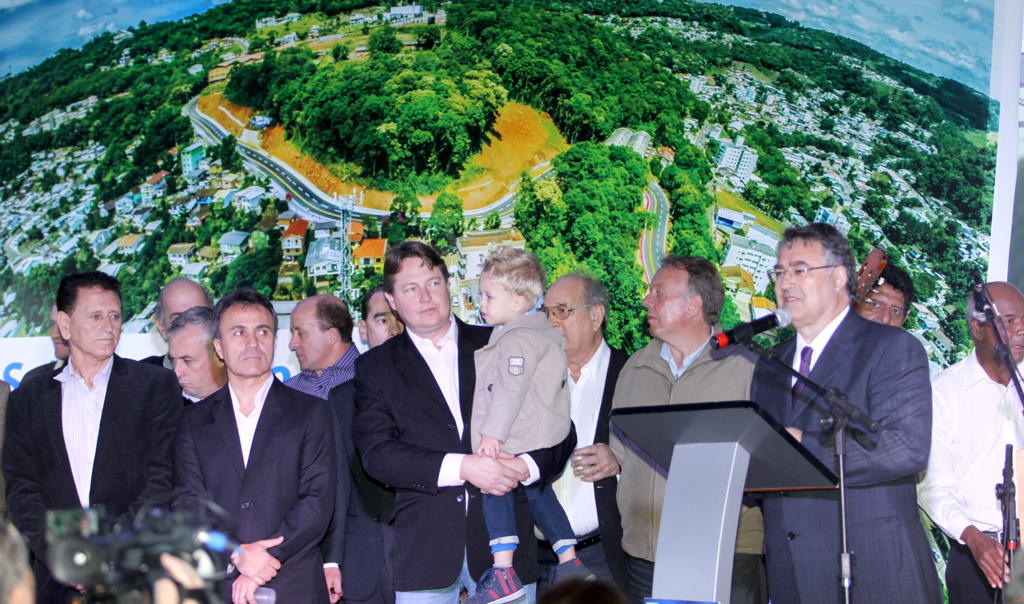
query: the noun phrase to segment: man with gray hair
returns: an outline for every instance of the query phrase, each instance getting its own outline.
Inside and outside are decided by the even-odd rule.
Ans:
[[[1006,446],[1011,445],[1017,450],[1024,449],[1024,411],[1006,367],[995,352],[997,341],[994,327],[976,305],[973,295],[969,295],[966,306],[974,349],[966,358],[943,371],[933,381],[933,417],[931,447],[927,472],[918,487],[919,503],[932,519],[950,538],[951,547],[945,575],[950,603],[989,601],[1008,578],[998,534],[1002,529],[1002,518],[998,502],[993,496],[993,485],[1000,482]],[[999,329],[1016,365],[1024,363],[1024,295],[1010,283],[998,282],[987,284],[997,313],[1005,329]]]
[[[166,333],[169,349],[167,357],[171,364],[182,390],[186,405],[206,398],[222,388],[227,383],[227,375],[224,362],[217,356],[213,343],[213,309],[203,306],[195,306],[179,314],[171,323]]]
[[[942,592],[919,516],[915,485],[918,473],[926,468],[931,438],[932,413],[927,354],[916,337],[901,329],[865,319],[849,308],[857,290],[853,255],[847,240],[831,225],[818,223],[786,230],[779,245],[777,265],[770,272],[779,304],[790,312],[798,336],[774,348],[780,359],[826,389],[836,388],[849,396],[849,402],[879,422],[880,428],[874,433],[855,423],[847,429],[846,474],[846,512],[849,550],[857,553],[851,594],[854,602],[942,602]],[[831,490],[764,494],[763,505],[768,584],[774,603],[841,601],[843,590],[839,578],[840,524],[838,493]],[[829,408],[824,399],[772,365],[758,361],[751,396],[825,466],[837,472],[833,433],[821,429],[820,417]]]
[[[571,417],[577,429],[577,448],[574,452],[575,457],[551,486],[567,514],[577,540],[576,550],[578,558],[599,578],[614,582],[622,590],[626,590],[626,565],[621,543],[622,535],[621,519],[616,501],[618,464],[609,446],[609,417],[617,378],[628,357],[626,353],[608,345],[604,338],[608,309],[608,294],[599,282],[586,274],[570,274],[557,279],[547,290],[541,311],[545,313],[551,326],[562,334],[566,354]],[[537,556],[543,570],[538,590],[543,591],[550,587],[544,578],[558,561],[548,541],[540,541]]]
[[[212,309],[214,305],[212,294],[206,287],[185,277],[176,277],[167,282],[158,296],[154,312],[155,325],[164,341],[168,341],[168,330],[172,322],[182,313],[186,310],[197,306],[204,306]],[[154,355],[141,360],[142,362],[162,366],[173,371],[173,366],[168,355]]]
[[[620,375],[614,393],[613,409],[622,408],[744,400],[749,399],[754,363],[743,348],[715,349],[708,345],[724,304],[725,294],[720,274],[711,262],[703,258],[688,256],[667,256],[651,281],[650,291],[644,300],[652,340],[647,346],[631,356]],[[611,447],[622,469],[617,495],[622,517],[623,540],[631,603],[641,604],[652,595],[658,533],[667,482],[667,470],[661,467],[634,443],[617,431],[611,433]],[[767,602],[762,566],[762,517],[757,507],[744,507],[741,514],[733,572],[732,603]]]
[[[0,604],[33,604],[35,600],[35,580],[29,564],[27,548],[20,534],[14,526],[0,523]]]

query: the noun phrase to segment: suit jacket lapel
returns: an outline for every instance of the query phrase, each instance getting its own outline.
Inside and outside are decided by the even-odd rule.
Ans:
[[[860,318],[851,308],[847,316],[840,324],[821,353],[810,373],[809,378],[816,383],[828,389],[830,379],[852,362],[853,355],[848,350],[853,342],[851,337],[856,329],[856,321]],[[793,411],[792,419],[797,418],[814,401],[819,401],[817,412],[824,409],[824,399],[805,387]]]
[[[450,409],[428,365],[406,332],[402,334],[396,337],[402,338],[395,352],[396,360],[395,364],[420,394],[424,394],[437,404],[441,405],[446,409]]]
[[[273,376],[273,383],[265,401],[257,425],[245,470],[246,480],[253,469],[258,463],[262,454],[266,448],[269,440],[273,435],[277,427],[280,423],[281,417],[286,406],[285,402],[289,393],[284,389],[289,388]]]
[[[47,380],[45,393],[42,398],[47,429],[54,454],[67,478],[62,484],[69,484],[74,493],[73,499],[77,501],[78,497],[71,468],[63,433],[62,410],[62,383],[52,378]]]
[[[125,394],[131,388],[125,383],[127,367],[123,359],[114,354],[113,363],[107,385],[101,417],[94,460],[90,491],[90,502],[101,498],[93,498],[92,493],[100,494],[104,480],[108,477],[107,468],[111,467],[113,459],[119,455],[120,445],[127,436],[122,426],[117,425],[126,415],[125,410],[128,405],[139,402]]]
[[[227,384],[221,390],[211,396],[209,400],[202,404],[210,404],[210,410],[217,428],[217,432],[222,440],[224,448],[240,481],[244,480],[245,472],[245,466],[242,454],[240,439]]]
[[[464,427],[463,435],[471,434],[469,429],[472,416],[472,408],[475,389],[475,353],[486,341],[478,343],[471,336],[473,335],[467,325],[460,320],[456,318],[458,326],[458,348],[460,408]]]
[[[606,376],[601,406],[599,413],[594,443],[609,443],[609,418],[614,395],[615,386],[620,372],[628,359],[628,355],[617,349],[611,347],[608,369]]]

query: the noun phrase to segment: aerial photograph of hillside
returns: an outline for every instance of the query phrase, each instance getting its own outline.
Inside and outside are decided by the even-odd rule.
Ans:
[[[118,278],[123,285],[125,334],[150,333],[156,295],[169,278],[186,275],[219,295],[248,284],[283,305],[316,293],[333,293],[354,304],[380,280],[386,249],[409,238],[423,239],[440,250],[450,267],[454,314],[478,324],[480,261],[497,244],[537,252],[551,280],[580,269],[599,277],[612,294],[607,341],[632,353],[649,340],[640,299],[665,254],[702,255],[719,265],[727,294],[723,328],[772,313],[776,304],[769,278],[780,233],[788,226],[827,221],[847,235],[860,262],[876,247],[911,274],[918,293],[906,326],[926,347],[934,373],[966,355],[970,342],[963,307],[972,265],[988,262],[998,107],[990,95],[993,3],[890,0],[697,2],[678,0],[466,0],[383,6],[364,0],[235,0],[230,2],[14,1],[0,5],[0,267],[1,337],[45,336],[56,285],[66,273],[97,269]]]

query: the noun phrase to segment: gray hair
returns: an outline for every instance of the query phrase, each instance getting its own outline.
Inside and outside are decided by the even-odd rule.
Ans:
[[[29,569],[27,548],[20,534],[14,526],[6,526],[0,522],[0,604],[7,604],[15,586]]]
[[[594,277],[590,274],[582,272],[574,272],[566,275],[562,278],[569,278],[577,280],[582,283],[584,290],[584,299],[585,303],[593,307],[598,305],[604,309],[604,315],[601,326],[602,332],[606,327],[608,322],[609,306],[609,296],[603,285]]]
[[[856,264],[853,253],[848,241],[834,226],[824,223],[813,223],[803,227],[786,229],[778,246],[777,253],[786,248],[791,247],[796,240],[819,242],[823,246],[825,262],[832,267],[844,266],[847,278],[846,289],[851,302],[857,295],[857,277]],[[830,273],[835,269],[829,268]]]
[[[201,327],[205,333],[209,335],[212,341],[213,331],[213,323],[214,313],[213,309],[203,306],[197,306],[186,310],[177,316],[168,328],[167,333],[168,339],[172,337],[189,326],[193,325]]]
[[[166,310],[164,303],[164,294],[175,284],[184,282],[199,288],[204,293],[205,305],[212,309],[214,305],[214,300],[211,291],[203,285],[185,277],[178,276],[172,279],[166,283],[159,293],[154,311],[154,319],[159,325],[163,325],[164,315]]]

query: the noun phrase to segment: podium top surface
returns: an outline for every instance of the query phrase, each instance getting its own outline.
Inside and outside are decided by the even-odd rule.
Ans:
[[[789,434],[772,416],[751,401],[726,402],[632,407],[613,410],[609,421],[658,464],[669,470],[675,445],[680,444],[737,443],[750,454],[750,459],[745,490],[785,490],[834,488],[838,482],[836,475]]]

